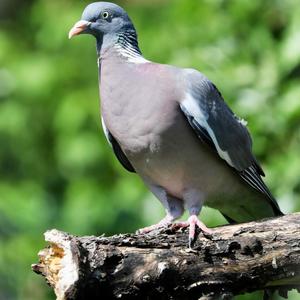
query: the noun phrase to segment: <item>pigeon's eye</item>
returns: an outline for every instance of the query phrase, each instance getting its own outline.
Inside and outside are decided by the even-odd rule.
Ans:
[[[102,14],[103,19],[107,19],[109,17],[109,13],[106,11],[105,10]]]

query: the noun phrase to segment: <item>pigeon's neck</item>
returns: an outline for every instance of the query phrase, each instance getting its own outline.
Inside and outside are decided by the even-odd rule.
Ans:
[[[137,36],[135,30],[129,30],[124,32],[116,34],[113,36],[104,36],[99,49],[98,42],[97,45],[98,56],[102,59],[112,51],[114,52],[124,60],[128,62],[135,63],[145,63],[149,61],[144,58],[139,48],[138,43]]]

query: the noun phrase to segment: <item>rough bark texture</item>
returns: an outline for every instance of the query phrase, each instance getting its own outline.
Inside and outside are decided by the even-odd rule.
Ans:
[[[46,231],[45,236],[50,245],[39,253],[40,262],[32,267],[35,272],[43,275],[54,290],[58,299],[75,300],[92,299],[230,299],[235,295],[262,289],[267,290],[265,298],[275,290],[279,290],[280,295],[285,296],[288,290],[294,288],[299,290],[300,284],[300,212],[279,218],[215,228],[213,236],[204,236],[200,233],[195,243],[193,250],[187,248],[188,232],[174,232],[170,229],[147,235],[125,234],[108,237],[77,237],[56,230]]]

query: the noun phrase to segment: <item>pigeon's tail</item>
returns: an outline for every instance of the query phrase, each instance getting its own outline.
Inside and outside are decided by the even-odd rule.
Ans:
[[[226,215],[227,214],[222,213],[223,217],[226,219],[229,224],[236,224],[239,223]]]
[[[236,224],[240,222],[236,221],[230,217],[223,213],[222,214],[225,219],[226,219],[229,224]],[[274,213],[274,217],[279,216],[277,217],[281,216],[284,216],[285,214],[278,208],[274,209],[276,208],[273,208]]]
[[[256,197],[244,198],[242,205],[233,205],[230,209],[224,210],[224,208],[220,210],[225,219],[231,224],[253,221],[265,218],[276,217],[282,216],[285,214],[281,211],[277,202],[273,196],[271,198],[259,193],[257,199]]]
[[[274,216],[284,216],[285,215],[280,209],[278,205],[276,205],[274,207],[273,206]]]
[[[284,214],[281,210],[277,202],[277,201],[269,190],[268,189],[267,199],[270,204],[271,205],[273,210],[274,216],[283,216]]]

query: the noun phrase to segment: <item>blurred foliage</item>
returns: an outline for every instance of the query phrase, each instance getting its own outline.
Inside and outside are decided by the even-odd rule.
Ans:
[[[100,129],[95,41],[87,35],[70,41],[66,38],[68,31],[79,18],[87,2],[66,0],[0,0],[0,224],[0,300],[21,299],[55,299],[43,280],[31,272],[30,263],[37,261],[36,253],[44,246],[42,235],[46,229],[55,227],[76,234],[111,234],[119,232],[131,232],[142,226],[158,221],[164,212],[158,201],[148,193],[137,176],[127,173],[117,162]],[[300,210],[300,129],[300,3],[296,0],[272,0],[260,1],[190,0],[152,1],[119,1],[128,11],[138,30],[141,49],[146,57],[155,61],[200,69],[217,85],[235,112],[247,120],[254,140],[254,149],[267,174],[266,180],[285,212]],[[210,209],[204,209],[202,219],[211,226],[225,222],[218,213]],[[240,299],[260,299],[258,293],[237,298]],[[299,294],[290,293],[290,299],[300,299]]]

